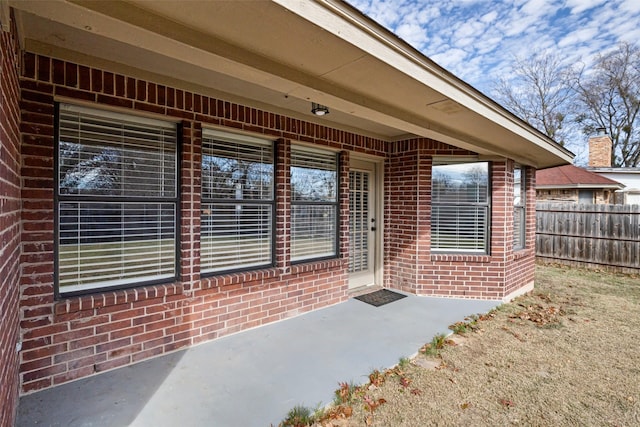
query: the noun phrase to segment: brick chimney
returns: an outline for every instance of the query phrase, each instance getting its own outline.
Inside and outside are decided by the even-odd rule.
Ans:
[[[589,167],[596,168],[608,168],[612,166],[611,162],[612,152],[612,140],[606,132],[605,128],[598,128],[596,135],[589,138]]]

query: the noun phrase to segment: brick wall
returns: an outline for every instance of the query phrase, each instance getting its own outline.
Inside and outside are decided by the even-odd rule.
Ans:
[[[421,273],[419,277],[420,293],[428,295],[470,298],[499,299],[504,298],[505,264],[505,240],[506,234],[505,225],[506,215],[504,207],[505,202],[504,175],[504,163],[492,162],[491,177],[491,212],[490,255],[448,254],[433,254],[425,255],[425,262],[421,264]]]
[[[416,292],[416,272],[418,208],[417,204],[418,178],[418,158],[419,154],[417,141],[406,141],[393,144],[385,170],[384,225],[385,234],[384,241],[385,286],[414,293]]]
[[[596,136],[590,137],[588,142],[589,146],[589,158],[588,167],[612,167],[612,139],[607,135],[602,135],[600,136]]]
[[[539,189],[537,192],[537,199],[538,201],[579,203],[579,189]],[[616,202],[615,197],[615,192],[612,190],[593,190],[585,189],[593,192],[593,204],[613,204]]]
[[[528,282],[534,258],[532,250],[512,252],[512,215],[513,161],[492,162],[492,220],[491,255],[446,255],[430,253],[431,161],[433,155],[453,156],[473,154],[432,140],[420,139],[390,143],[122,75],[26,52],[21,80],[23,183],[22,269],[19,311],[23,350],[20,355],[21,386],[25,393],[119,367],[225,335],[286,318],[345,300],[348,286],[347,257],[349,249],[348,176],[350,152],[385,158],[384,285],[418,294],[475,298],[501,298]],[[54,103],[54,99],[88,103],[182,122],[180,250],[179,282],[54,300],[53,274],[54,243],[53,192]],[[274,268],[201,278],[199,259],[200,248],[201,144],[203,126],[214,126],[261,134],[276,141],[276,235]],[[290,209],[289,161],[292,144],[299,141],[340,151],[340,255],[337,259],[297,265],[289,263]],[[528,246],[533,244],[533,228],[527,230]],[[506,268],[517,259],[521,270]]]
[[[508,251],[506,257],[506,272],[503,298],[509,298],[518,294],[525,290],[530,290],[533,285],[535,276],[535,244],[536,222],[536,183],[536,176],[535,169],[528,167],[525,173],[525,214],[526,218],[525,241],[524,247],[516,251]],[[507,174],[507,185],[513,186],[513,172]],[[513,162],[510,162],[511,166],[509,170],[512,171]]]
[[[431,197],[431,160],[433,156],[468,156],[474,154],[434,141],[424,139],[399,142],[392,147],[386,169],[385,240],[385,286],[423,295],[467,298],[502,299],[533,282],[535,227],[535,190],[531,178],[535,174],[531,168],[527,169],[527,214],[526,249],[513,252],[513,161],[491,161],[491,232],[490,255],[446,254],[431,253],[430,247],[431,227],[430,215]],[[519,268],[507,268],[508,264]]]
[[[24,228],[20,308],[20,325],[24,344],[20,359],[21,390],[26,393],[131,363],[242,330],[282,319],[342,301],[347,298],[348,215],[340,216],[340,258],[333,260],[297,265],[289,264],[289,156],[291,144],[300,141],[340,151],[340,211],[348,213],[348,178],[349,150],[384,158],[387,150],[386,142],[306,122],[110,72],[26,52],[21,82]],[[53,265],[53,147],[54,101],[57,97],[69,102],[89,102],[110,108],[181,120],[183,128],[181,168],[180,280],[174,283],[54,300]],[[262,134],[277,141],[276,189],[277,201],[276,266],[269,269],[204,278],[200,276],[199,253],[200,248],[201,136],[204,125],[222,126],[232,129]]]
[[[15,346],[19,340],[18,313],[20,242],[20,183],[19,92],[18,75],[19,59],[15,23],[0,22],[3,26],[9,24],[10,31],[0,31],[0,208],[0,303],[0,400],[1,404],[0,417],[0,426],[13,426],[17,407],[19,386],[18,379],[18,357]]]

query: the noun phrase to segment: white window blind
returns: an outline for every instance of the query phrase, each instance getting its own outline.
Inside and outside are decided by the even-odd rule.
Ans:
[[[169,280],[176,277],[177,158],[176,124],[62,104],[59,108],[57,175],[57,281],[60,294],[79,293],[100,289],[129,286]]]
[[[349,273],[365,271],[369,270],[370,249],[369,245],[370,235],[370,228],[372,225],[369,221],[369,172],[361,171],[349,171],[349,189],[350,193],[349,200],[350,204],[349,217],[350,229],[349,227],[350,244],[348,269]]]
[[[217,273],[225,271],[242,270],[272,265],[273,261],[274,183],[274,157],[273,142],[253,138],[205,130],[203,134],[202,177],[201,248],[201,272],[206,273]]]
[[[474,162],[470,163],[456,163],[434,164],[432,170],[432,199],[431,240],[432,250],[443,252],[453,252],[486,253],[488,248],[489,220],[490,216],[489,201],[489,166],[487,162]]]
[[[337,256],[337,225],[338,217],[337,194],[338,161],[335,153],[313,150],[302,147],[292,147],[291,154],[291,178],[292,204],[291,227],[291,261],[297,262],[315,259],[331,258]]]
[[[513,243],[515,249],[522,249],[525,245],[525,196],[525,169],[522,167],[517,165],[514,169],[514,215],[513,220],[514,226]]]

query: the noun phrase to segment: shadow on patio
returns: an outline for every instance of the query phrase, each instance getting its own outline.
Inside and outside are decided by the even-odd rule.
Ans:
[[[280,322],[222,338],[185,350],[22,397],[19,405],[18,426],[44,425],[73,426],[262,426],[276,425],[295,404],[314,406],[319,403],[326,404],[332,401],[334,391],[342,381],[364,383],[372,369],[389,367],[397,363],[400,357],[411,356],[437,333],[447,333],[449,325],[471,314],[485,312],[498,305],[498,301],[465,300],[411,296],[377,308],[355,299]]]

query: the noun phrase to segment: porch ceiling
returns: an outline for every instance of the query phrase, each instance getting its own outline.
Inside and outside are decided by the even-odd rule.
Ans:
[[[102,66],[131,75],[292,116],[393,141],[418,136],[429,137],[488,156],[504,156],[540,168],[564,164],[571,161],[570,153],[428,59],[377,24],[341,1],[325,0],[302,2],[297,0],[249,1],[169,1],[129,0],[125,2],[105,2],[74,0],[8,0],[15,10],[22,41],[27,50],[89,65]],[[327,105],[332,113],[320,119],[310,113],[310,101]]]

